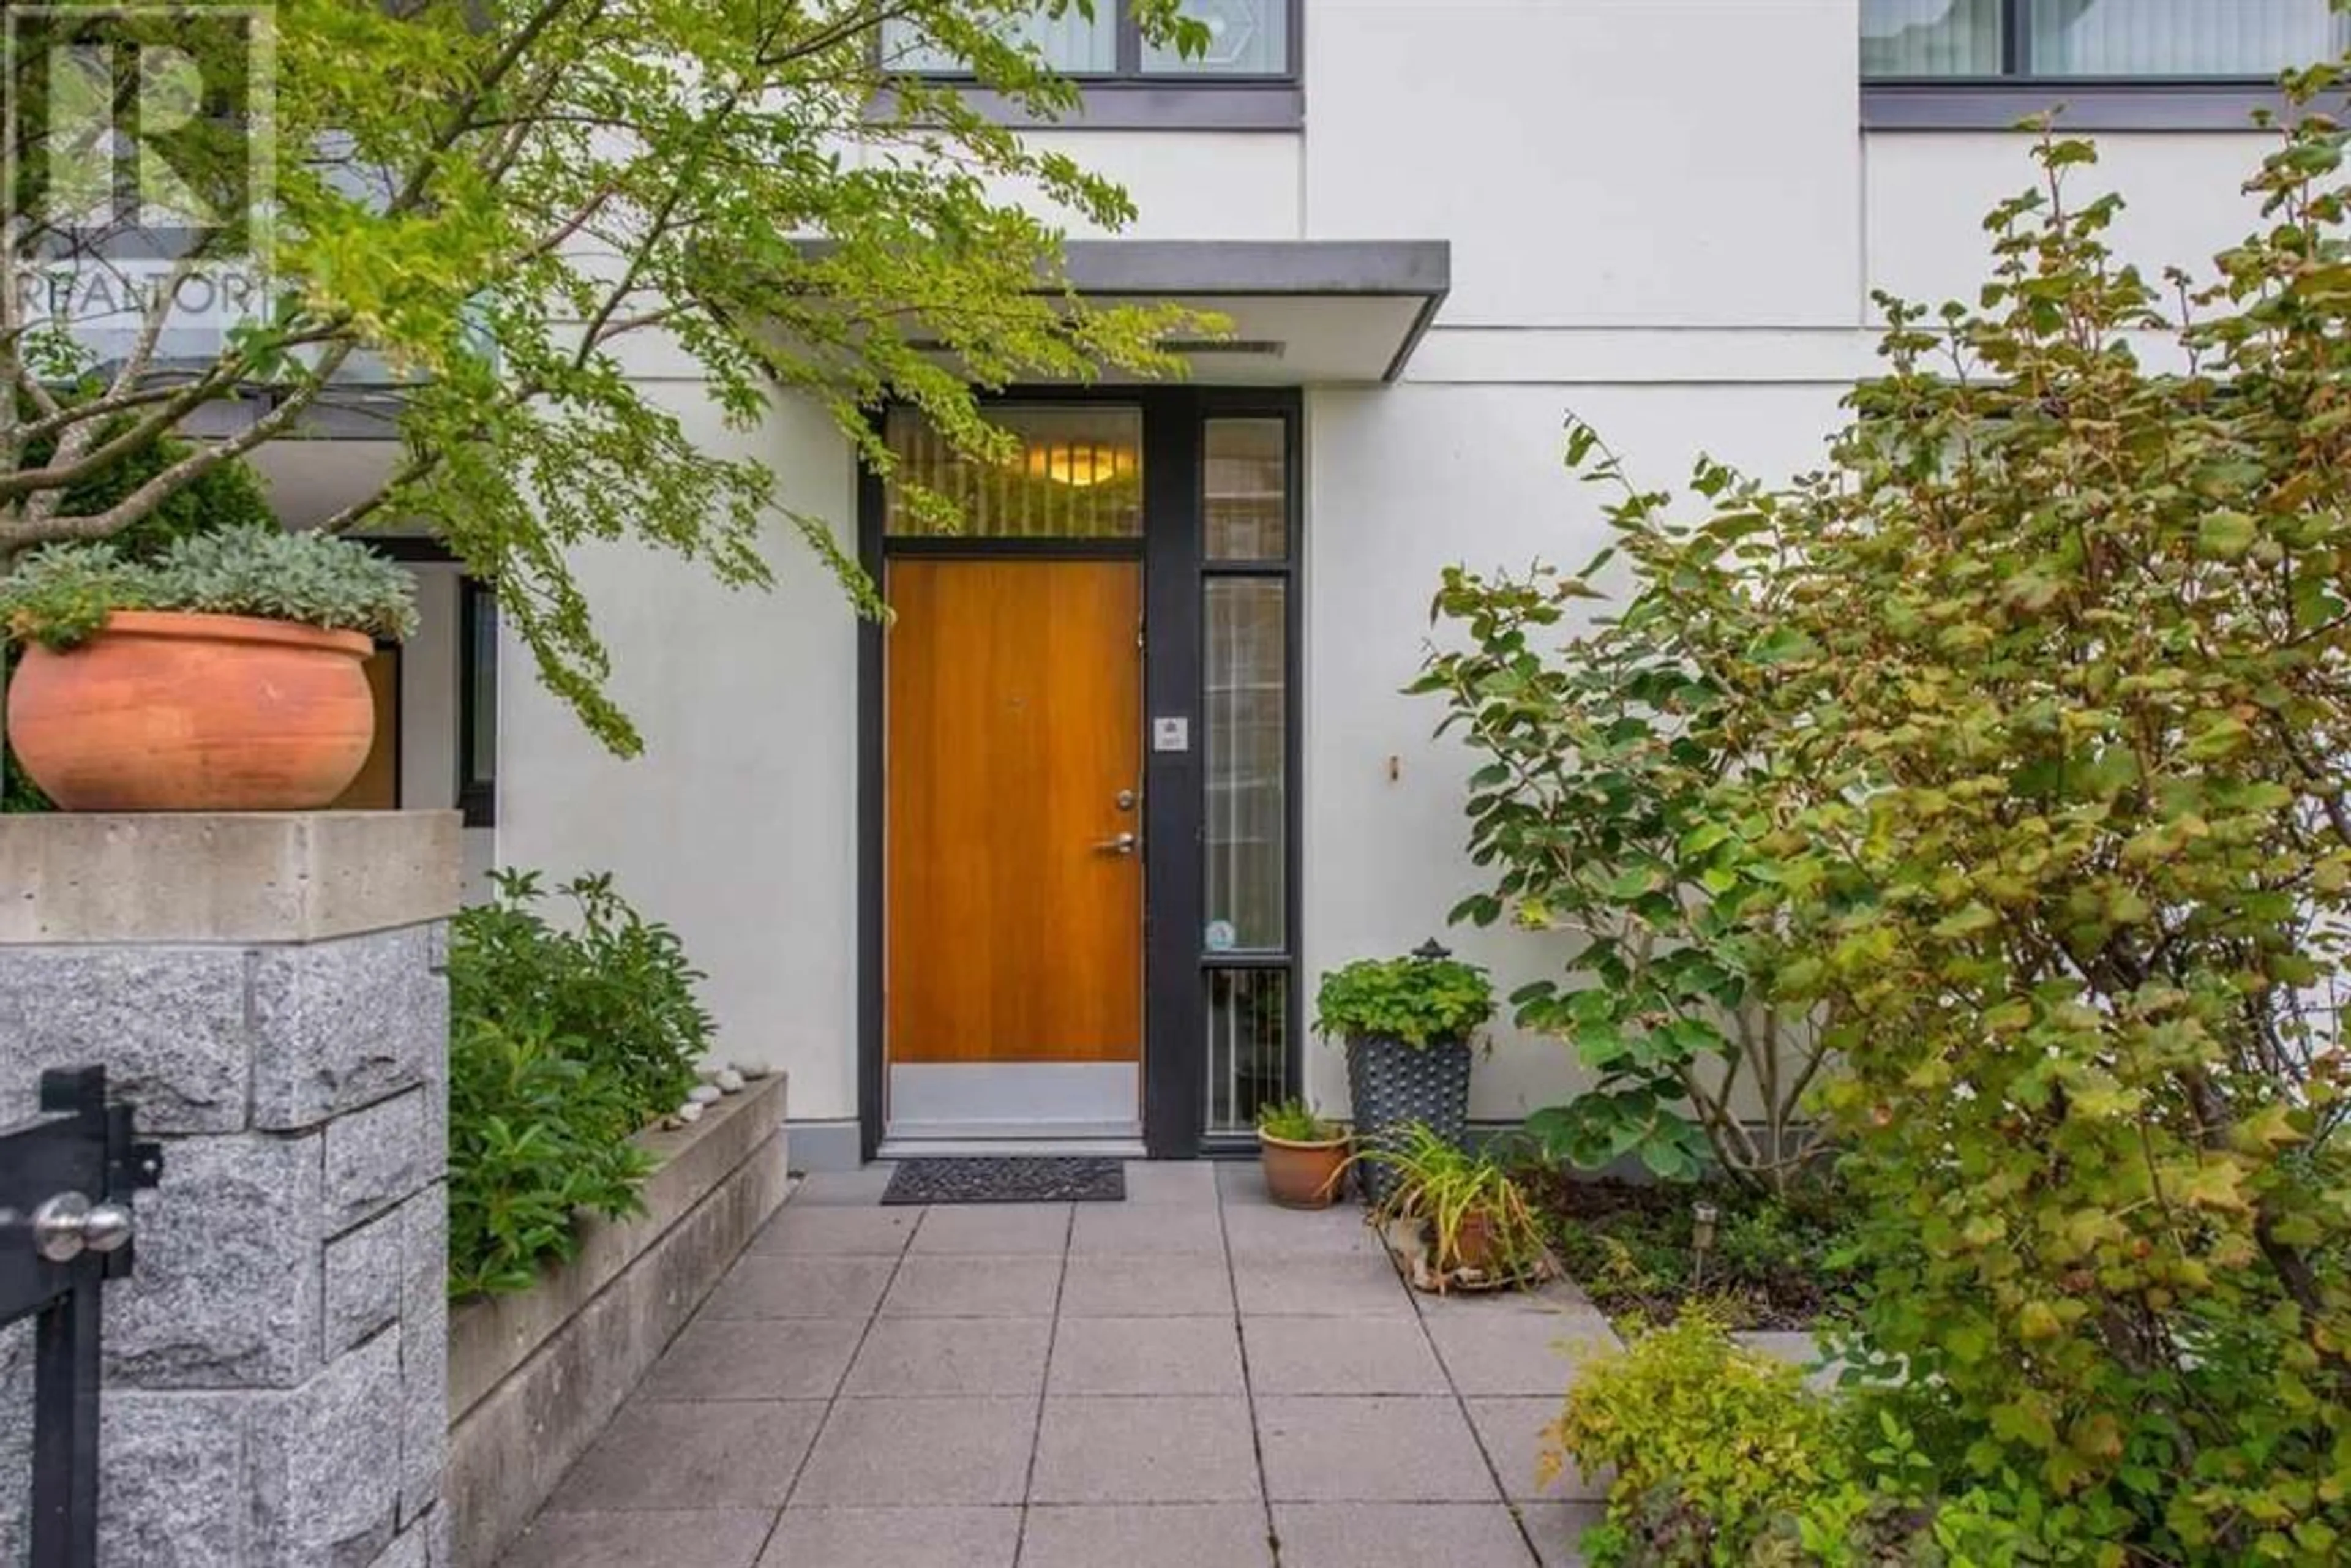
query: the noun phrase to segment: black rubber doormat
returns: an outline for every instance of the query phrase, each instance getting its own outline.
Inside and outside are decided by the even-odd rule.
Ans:
[[[886,1206],[1051,1202],[1121,1202],[1125,1197],[1123,1162],[1118,1158],[1092,1156],[988,1156],[918,1158],[899,1162],[880,1202]]]

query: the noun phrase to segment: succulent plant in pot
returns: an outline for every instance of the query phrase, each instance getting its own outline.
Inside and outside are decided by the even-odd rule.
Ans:
[[[1316,1031],[1344,1041],[1357,1136],[1367,1149],[1386,1145],[1405,1125],[1418,1124],[1458,1144],[1466,1132],[1472,1037],[1492,1017],[1496,1002],[1485,970],[1457,959],[1433,941],[1400,958],[1356,960],[1325,976],[1318,991]],[[1396,1178],[1387,1166],[1374,1162],[1365,1166],[1365,1189],[1374,1202],[1385,1199]]]
[[[1315,1114],[1301,1098],[1262,1106],[1257,1117],[1263,1170],[1271,1201],[1283,1207],[1316,1209],[1328,1207],[1337,1196],[1348,1162],[1349,1136],[1345,1129]]]
[[[355,541],[251,524],[176,539],[145,560],[104,543],[52,546],[29,555],[0,581],[0,631],[24,649],[7,691],[6,732],[22,768],[55,802],[69,811],[309,810],[331,802],[362,766],[373,738],[374,706],[362,666],[378,641],[403,639],[415,629],[413,581],[393,562]]]

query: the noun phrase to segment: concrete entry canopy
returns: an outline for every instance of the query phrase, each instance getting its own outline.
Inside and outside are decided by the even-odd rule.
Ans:
[[[1226,336],[1167,345],[1185,353],[1194,382],[1228,386],[1371,385],[1398,379],[1451,288],[1451,246],[1444,240],[1331,240],[1199,241],[1095,239],[1069,241],[1064,246],[1064,274],[1076,291],[1096,304],[1176,304],[1215,313],[1230,324]],[[804,249],[820,255],[830,243],[810,240]]]
[[[1450,289],[1450,245],[1444,241],[1081,241],[1065,246],[1066,272],[1078,291],[1101,303],[1174,303],[1215,312],[1232,323],[1228,340],[1187,346],[1194,381],[1242,385],[1364,384],[1393,381],[1399,376]]]

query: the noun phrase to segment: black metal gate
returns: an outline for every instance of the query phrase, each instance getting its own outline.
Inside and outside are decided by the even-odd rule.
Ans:
[[[131,1107],[108,1103],[104,1068],[45,1071],[40,1082],[41,1118],[0,1134],[0,1325],[35,1315],[34,1414],[29,1528],[31,1568],[95,1568],[97,1558],[101,1292],[103,1281],[130,1274],[132,1264],[131,1194],[137,1187],[155,1186],[163,1165],[160,1145],[134,1143]]]

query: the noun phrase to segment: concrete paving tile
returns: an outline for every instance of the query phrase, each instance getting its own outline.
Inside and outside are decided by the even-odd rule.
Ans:
[[[1028,1512],[1019,1568],[1273,1568],[1263,1506],[1253,1502],[1227,1504],[1157,1504],[1031,1507]]]
[[[862,1322],[850,1320],[719,1319],[701,1316],[687,1326],[652,1370],[638,1398],[660,1401],[719,1401],[831,1398],[839,1386],[865,1328]]]
[[[1322,1253],[1377,1256],[1384,1249],[1378,1232],[1365,1223],[1363,1210],[1350,1203],[1315,1211],[1290,1210],[1271,1206],[1228,1207],[1225,1218],[1228,1248],[1235,1258],[1263,1256],[1280,1258]]]
[[[1228,1207],[1270,1204],[1260,1159],[1214,1161],[1216,1182],[1221,1202]]]
[[[1283,1568],[1532,1568],[1536,1561],[1509,1509],[1500,1503],[1437,1503],[1383,1504],[1276,1504],[1272,1512]]]
[[[891,1281],[895,1260],[890,1257],[810,1256],[796,1254],[747,1254],[731,1269],[701,1310],[705,1318],[848,1319],[862,1321],[871,1316]]]
[[[1256,1317],[1246,1321],[1245,1334],[1250,1388],[1259,1395],[1443,1395],[1451,1391],[1419,1322],[1406,1319],[1359,1318]]]
[[[1250,1501],[1261,1495],[1248,1401],[1243,1397],[1047,1397],[1044,1406],[1029,1500],[1041,1503],[1197,1502]]]
[[[946,1397],[1002,1395],[1037,1396],[1042,1390],[1052,1323],[1050,1319],[883,1319],[874,1322],[841,1390],[844,1397]]]
[[[1013,1568],[1020,1536],[1021,1511],[1013,1507],[914,1509],[793,1508],[787,1510],[757,1568]]]
[[[1571,1467],[1546,1487],[1540,1481],[1540,1456],[1544,1448],[1543,1428],[1560,1416],[1562,1397],[1519,1396],[1472,1398],[1465,1401],[1477,1436],[1509,1499],[1528,1501],[1585,1501],[1604,1499],[1608,1488],[1605,1477],[1587,1478]]]
[[[1236,1258],[1231,1268],[1242,1316],[1376,1316],[1409,1320],[1416,1316],[1407,1289],[1384,1255],[1322,1255],[1308,1254],[1290,1257],[1255,1256]]]
[[[893,1163],[875,1163],[853,1171],[816,1171],[805,1176],[791,1195],[791,1202],[810,1205],[869,1207],[878,1205],[896,1168]]]
[[[1060,1311],[1061,1318],[1231,1316],[1235,1310],[1231,1279],[1222,1257],[1196,1254],[1153,1256],[1073,1256],[1068,1261],[1061,1286]]]
[[[1158,1255],[1223,1255],[1224,1246],[1219,1213],[1214,1205],[1171,1205],[1144,1206],[1079,1205],[1071,1243],[1071,1257]]]
[[[1213,1162],[1128,1161],[1125,1166],[1126,1201],[1130,1206],[1157,1206],[1174,1204],[1215,1205],[1218,1200],[1216,1166]]]
[[[770,1510],[708,1511],[691,1512],[587,1512],[542,1514],[502,1560],[500,1568],[752,1568],[775,1517]]]
[[[1424,1315],[1424,1323],[1456,1388],[1465,1396],[1547,1395],[1563,1397],[1578,1362],[1598,1347],[1615,1343],[1613,1332],[1597,1313],[1505,1312],[1484,1314],[1442,1312]]]
[[[1063,1266],[1058,1255],[969,1256],[915,1253],[904,1258],[880,1308],[883,1317],[952,1318],[1050,1317],[1054,1312]]]
[[[564,1479],[547,1507],[556,1512],[771,1509],[780,1506],[825,1413],[824,1404],[812,1402],[684,1404],[633,1403],[625,1406]]]
[[[1057,1325],[1047,1387],[1050,1395],[1242,1395],[1245,1391],[1239,1341],[1232,1319],[1228,1318],[1068,1319]]]
[[[1021,1500],[1036,1429],[1037,1402],[1032,1398],[998,1396],[960,1398],[844,1399],[832,1406],[791,1497],[792,1506],[923,1507],[1018,1504]]]
[[[1843,1361],[1825,1359],[1818,1341],[1810,1333],[1750,1331],[1733,1333],[1733,1340],[1744,1347],[1804,1369],[1808,1385],[1821,1393],[1832,1393],[1839,1387],[1847,1367]]]
[[[1519,1509],[1525,1529],[1534,1543],[1542,1568],[1583,1568],[1584,1559],[1579,1544],[1583,1531],[1604,1521],[1605,1509],[1595,1503],[1521,1504]]]
[[[1275,1501],[1414,1502],[1499,1501],[1499,1493],[1457,1401],[1449,1397],[1269,1396],[1256,1401],[1268,1495]]]
[[[756,1254],[895,1256],[904,1250],[925,1211],[918,1207],[872,1208],[787,1203],[752,1241],[748,1249]]]
[[[1747,1331],[1732,1334],[1734,1342],[1748,1348],[1802,1367],[1812,1367],[1822,1360],[1818,1343],[1810,1333],[1800,1332],[1776,1332]]]
[[[914,1255],[1012,1256],[1017,1255],[1059,1255],[1064,1250],[1069,1234],[1071,1204],[987,1204],[938,1207],[928,1209],[912,1249]]]

